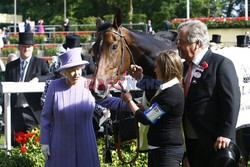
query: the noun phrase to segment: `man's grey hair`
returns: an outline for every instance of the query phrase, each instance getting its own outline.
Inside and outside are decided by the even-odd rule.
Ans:
[[[192,43],[197,41],[198,40],[200,41],[203,49],[209,47],[209,38],[207,26],[202,22],[198,20],[189,20],[191,21],[184,22],[179,25],[177,29],[178,35],[179,33],[179,32],[187,28],[188,32],[187,40]]]

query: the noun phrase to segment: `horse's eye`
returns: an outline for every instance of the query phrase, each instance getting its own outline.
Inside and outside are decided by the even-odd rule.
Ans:
[[[117,43],[113,43],[115,44],[112,44],[111,48],[112,50],[116,50],[118,46]]]

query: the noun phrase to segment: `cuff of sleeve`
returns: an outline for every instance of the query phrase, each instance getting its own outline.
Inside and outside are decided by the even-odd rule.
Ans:
[[[141,82],[141,81],[143,78],[143,73],[140,79],[137,79],[137,83]]]

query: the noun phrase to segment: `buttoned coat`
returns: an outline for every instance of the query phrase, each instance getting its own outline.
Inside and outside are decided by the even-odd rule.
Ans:
[[[193,76],[191,80],[191,84],[185,101],[185,109],[184,114],[188,117],[195,132],[198,138],[204,147],[208,150],[212,149],[217,137],[221,136],[229,138],[233,141],[235,140],[235,130],[240,104],[240,91],[237,77],[235,68],[231,60],[221,55],[214,53],[210,50],[208,50],[198,66],[202,67],[205,61],[209,67],[203,68],[203,71],[194,71],[201,74],[200,76],[198,75]],[[184,77],[187,71],[188,66],[184,61]]]

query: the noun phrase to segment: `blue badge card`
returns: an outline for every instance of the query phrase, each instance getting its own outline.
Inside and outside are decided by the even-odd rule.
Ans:
[[[148,109],[144,111],[144,115],[146,116],[149,121],[151,121],[152,124],[156,123],[158,119],[160,119],[161,116],[167,113],[163,111],[160,107],[157,102],[156,102],[152,104],[149,109]]]

